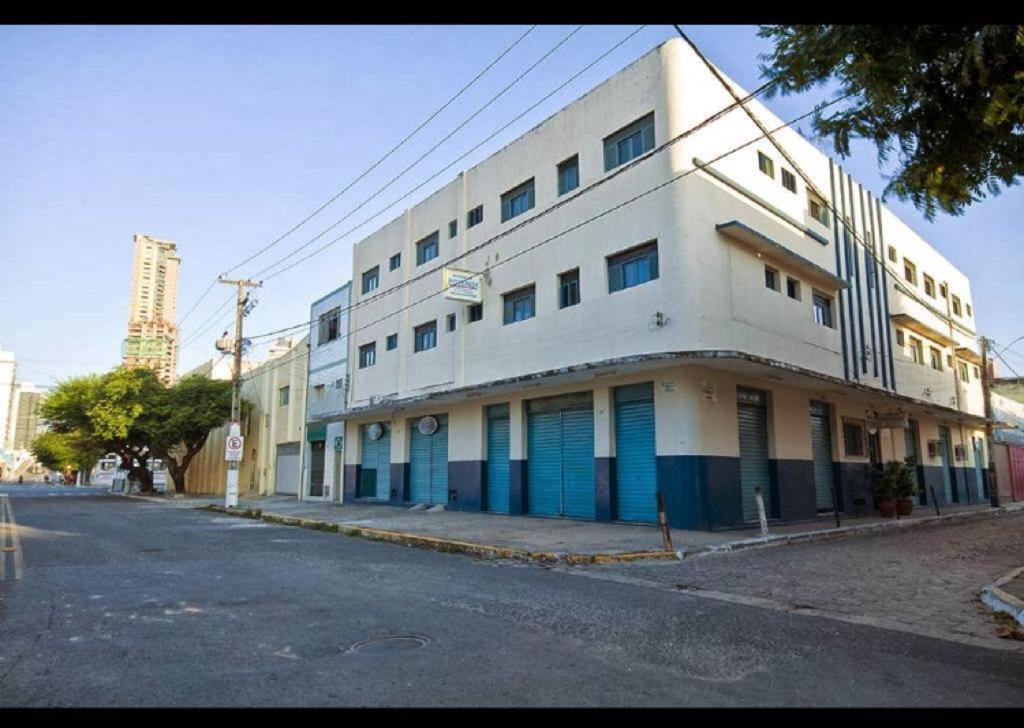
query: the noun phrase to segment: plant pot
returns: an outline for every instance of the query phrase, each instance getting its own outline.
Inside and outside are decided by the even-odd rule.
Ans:
[[[894,500],[885,500],[879,502],[879,509],[881,517],[886,518],[892,518],[895,516],[897,508],[897,502]]]
[[[908,498],[904,498],[899,500],[898,504],[900,516],[907,516],[911,515],[913,507],[913,503],[912,499]]]

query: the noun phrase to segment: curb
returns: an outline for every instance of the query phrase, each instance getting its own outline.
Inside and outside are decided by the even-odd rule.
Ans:
[[[992,584],[982,588],[981,597],[982,601],[997,611],[1008,613],[1015,618],[1018,623],[1024,626],[1024,600],[1006,592],[1001,587],[1024,574],[1024,566],[1015,569],[1002,577]]]
[[[984,511],[960,513],[835,528],[791,534],[744,539],[716,545],[680,549],[676,551],[658,550],[630,552],[586,554],[540,551],[476,543],[399,531],[388,530],[267,513],[257,508],[229,508],[214,504],[195,506],[196,509],[255,519],[286,526],[291,526],[448,553],[463,554],[485,559],[501,559],[546,564],[586,565],[648,561],[681,560],[753,549],[829,540],[906,528],[931,526],[995,517],[1024,511],[1024,507],[1001,507]],[[149,501],[166,502],[162,499],[136,496],[125,496]],[[1012,600],[1017,599],[999,590]]]

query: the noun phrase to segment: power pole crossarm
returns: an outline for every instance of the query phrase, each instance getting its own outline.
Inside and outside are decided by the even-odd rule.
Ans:
[[[257,288],[262,286],[261,282],[242,279],[227,279],[221,276],[217,282],[237,286],[235,334],[233,345],[234,361],[231,418],[228,436],[240,436],[240,404],[241,400],[243,323],[247,288]],[[237,507],[240,460],[233,459],[228,461],[228,467],[225,498],[225,507],[231,508]]]

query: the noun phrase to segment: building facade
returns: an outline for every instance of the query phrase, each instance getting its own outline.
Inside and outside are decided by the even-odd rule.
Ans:
[[[123,346],[123,359],[125,366],[151,368],[165,385],[172,383],[176,375],[178,338],[175,316],[177,285],[180,262],[175,243],[136,233],[134,240],[135,247],[131,291],[128,333]]]
[[[239,475],[239,494],[270,494],[298,495],[302,478],[302,457],[304,449],[304,422],[309,351],[307,337],[298,341],[288,339],[278,340],[268,353],[268,360],[244,375],[241,394],[252,406],[249,416],[242,422],[242,434],[245,439]],[[195,457],[187,475],[186,491],[195,494],[224,494],[227,474],[225,447],[227,424],[211,433],[204,447]]]
[[[16,399],[17,383],[17,366],[14,352],[0,350],[0,448],[13,448],[12,440],[15,432],[15,414],[17,403]]]
[[[340,500],[343,455],[345,442],[343,415],[345,409],[348,368],[348,313],[351,284],[347,283],[311,304],[309,342],[310,346],[306,401],[306,436],[307,446],[304,473],[304,495],[309,499]]]
[[[756,489],[760,486],[768,518],[782,523],[812,519],[835,506],[848,514],[872,510],[872,474],[887,460],[913,456],[921,503],[978,503],[985,499],[983,413],[971,291],[967,278],[825,155],[788,127],[772,135],[810,180],[809,185],[741,108],[719,114],[734,100],[681,39],[662,44],[354,246],[348,346],[350,367],[343,497],[539,516],[655,522],[660,492],[673,527],[712,529],[758,523]],[[467,304],[444,295],[444,267],[476,273],[483,300]],[[746,105],[768,129],[783,122],[753,100]],[[903,418],[907,428],[879,428],[884,419]]]
[[[14,424],[11,445],[14,450],[29,450],[35,437],[45,429],[44,425],[39,416],[39,406],[47,388],[41,388],[29,383],[23,382],[17,387],[16,398],[17,404],[13,418]]]

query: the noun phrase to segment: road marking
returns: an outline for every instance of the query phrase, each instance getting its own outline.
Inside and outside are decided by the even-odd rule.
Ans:
[[[4,496],[0,501],[0,545],[2,549],[0,553],[0,582],[6,578],[6,567],[7,553],[13,553],[14,573],[14,580],[21,580],[23,571],[23,555],[18,528],[10,503],[10,498]]]

